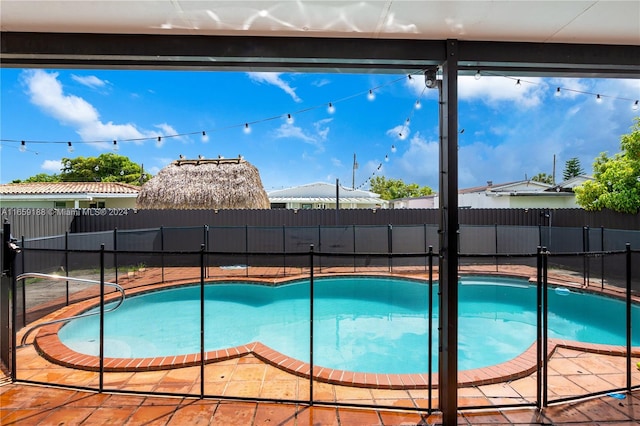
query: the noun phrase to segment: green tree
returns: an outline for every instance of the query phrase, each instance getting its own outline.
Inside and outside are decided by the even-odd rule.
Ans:
[[[433,190],[427,186],[420,187],[417,183],[406,184],[402,179],[388,179],[383,176],[375,176],[370,181],[370,185],[371,191],[379,194],[382,199],[389,200],[403,198],[417,197],[429,195],[433,193]]]
[[[640,118],[636,118],[630,133],[621,137],[621,152],[617,153],[612,157],[608,157],[606,153],[602,153],[595,160],[593,165],[594,171],[594,181],[588,181],[574,189],[578,204],[586,210],[599,210],[606,208],[619,212],[635,214],[640,210]]]
[[[18,179],[13,180],[11,183],[22,183],[43,182],[60,182],[61,180],[60,175],[56,174],[39,173],[24,180]]]
[[[62,166],[60,174],[50,174],[41,173],[28,178],[23,181],[18,179],[12,183],[29,182],[91,182],[95,181],[110,182],[121,182],[136,185],[140,185],[151,178],[150,173],[143,173],[141,166],[131,161],[128,157],[112,153],[106,153],[96,157],[87,157],[65,158],[61,160]]]
[[[581,166],[578,158],[574,157],[566,161],[565,168],[563,172],[563,176],[564,180],[567,180],[580,175],[584,174],[584,171]]]
[[[96,157],[88,157],[62,158],[61,181],[86,181],[121,182],[136,185],[140,185],[151,178],[151,175],[147,173],[142,174],[142,170],[139,165],[131,161],[128,157],[112,153],[106,153]]]
[[[535,181],[549,184],[553,184],[553,176],[542,172],[543,173],[539,173],[531,178],[532,181]]]

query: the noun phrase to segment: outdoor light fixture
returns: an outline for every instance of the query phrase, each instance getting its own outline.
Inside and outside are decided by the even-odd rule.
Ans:
[[[22,140],[19,149],[20,152],[25,152],[26,150],[26,144],[24,140]]]
[[[426,87],[432,89],[437,87],[437,77],[436,79],[437,68],[430,68],[432,69],[427,69],[425,72],[425,83]]]
[[[328,107],[328,111],[331,115],[332,114],[335,112],[335,108],[331,102],[329,102]]]
[[[71,153],[75,150],[74,149],[71,142],[70,141],[66,144],[68,145],[67,151],[70,153]]]
[[[251,130],[248,123],[245,123],[244,130],[243,130],[245,134],[249,134],[251,131]]]
[[[209,138],[205,131],[202,131],[202,142],[208,142]]]
[[[635,100],[635,101],[632,106],[632,110],[637,111],[639,108],[639,100]]]
[[[596,102],[598,102],[598,103],[602,102],[602,98],[600,94],[597,94],[596,98]]]
[[[478,70],[475,75],[476,76],[474,76],[476,80],[479,80],[482,76],[480,70]]]
[[[419,109],[421,108],[421,104],[419,98],[417,101],[416,99],[415,108],[415,109]]]
[[[560,87],[557,87],[557,89],[555,93],[555,96],[559,97],[561,95],[561,91]]]
[[[521,86],[521,80],[519,79],[517,79],[516,86]]]
[[[113,140],[113,149],[114,151],[118,151],[119,147],[118,148],[117,140]]]
[[[287,123],[291,124],[295,121],[294,120],[290,113],[288,113],[287,116]]]
[[[373,91],[370,89],[368,93],[367,97],[369,101],[373,101],[375,99],[375,95]]]

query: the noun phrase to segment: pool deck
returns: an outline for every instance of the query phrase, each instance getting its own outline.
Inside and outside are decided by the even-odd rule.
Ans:
[[[244,353],[208,358],[205,366],[204,393],[229,398],[282,399],[299,402],[287,404],[275,404],[267,402],[246,402],[173,396],[169,397],[119,394],[118,391],[150,392],[200,395],[200,365],[177,365],[171,360],[172,369],[163,369],[161,365],[140,369],[115,368],[104,374],[104,393],[52,388],[45,383],[90,387],[98,387],[98,372],[73,368],[73,362],[62,365],[38,354],[33,344],[18,349],[18,380],[41,382],[41,386],[7,383],[0,387],[0,424],[200,424],[256,425],[261,424],[305,424],[340,425],[383,424],[438,424],[439,415],[402,411],[403,407],[428,409],[429,389],[412,377],[410,382],[395,383],[387,377],[382,387],[380,378],[361,377],[345,380],[343,373],[338,380],[333,372],[318,372],[313,387],[314,400],[320,405],[309,407],[304,403],[311,394],[307,371],[288,368],[264,352],[269,348],[254,346]],[[484,410],[466,411],[459,416],[459,424],[576,424],[595,424],[599,422],[610,424],[638,424],[635,420],[640,418],[640,391],[635,391],[624,399],[604,396],[567,404],[553,405],[540,412],[528,408],[490,409],[496,405],[533,404],[536,399],[536,373],[520,365],[516,376],[506,367],[479,372],[490,377],[472,377],[468,380],[461,371],[458,395],[460,409],[484,406]],[[547,390],[550,400],[588,394],[625,386],[625,358],[616,354],[621,348],[593,348],[567,347],[561,342],[551,342]],[[148,292],[152,287],[148,284],[157,280],[156,272],[149,270],[130,280],[122,280],[129,293],[136,289]],[[274,285],[282,280],[270,270],[257,278]],[[580,287],[573,277],[555,276],[549,280]],[[510,275],[526,275],[530,270],[512,271],[501,266],[501,272]],[[332,406],[341,403],[367,406],[378,405],[378,409]],[[184,276],[184,269],[180,278],[165,275],[165,280],[177,285]],[[632,374],[632,386],[640,386],[640,370]],[[432,408],[438,407],[438,390],[432,389]],[[38,338],[53,335],[43,327],[37,334]],[[635,353],[632,365],[640,360],[640,354]],[[415,276],[410,273],[393,271],[400,275]],[[229,278],[229,271],[224,271],[224,278]],[[484,272],[476,268],[467,272]],[[240,275],[245,271],[231,271]]]

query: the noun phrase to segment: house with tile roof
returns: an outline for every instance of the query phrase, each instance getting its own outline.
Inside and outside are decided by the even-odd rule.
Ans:
[[[116,182],[36,182],[32,183],[13,183],[0,185],[0,207],[5,208],[18,207],[23,208],[135,208],[136,199],[140,188],[133,185]]]
[[[340,209],[377,208],[388,208],[388,201],[381,199],[379,194],[367,191],[350,189],[339,185],[338,190],[334,184],[319,182],[278,190],[274,190],[267,193],[272,208],[303,209],[335,209],[337,201]]]

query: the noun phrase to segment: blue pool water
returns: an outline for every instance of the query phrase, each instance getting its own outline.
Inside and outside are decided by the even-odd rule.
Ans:
[[[314,364],[349,371],[395,374],[408,373],[428,372],[428,285],[419,281],[381,277],[337,277],[315,279],[314,330]],[[276,287],[242,283],[208,284],[205,289],[205,350],[210,351],[258,341],[282,353],[305,362],[309,362],[309,281],[301,281]],[[534,342],[536,337],[536,290],[523,279],[488,277],[465,277],[460,281],[459,304],[459,369],[463,370],[498,364],[518,356]],[[119,309],[105,315],[105,357],[153,357],[200,352],[200,287],[196,285],[154,292],[129,298]],[[625,306],[623,302],[590,294],[549,290],[549,337],[586,342],[625,345]],[[98,355],[99,318],[95,316],[71,321],[60,330],[59,336],[63,343],[75,351],[92,355]],[[437,369],[438,286],[434,284],[433,333],[433,370]],[[640,306],[633,306],[633,345],[640,345]]]

